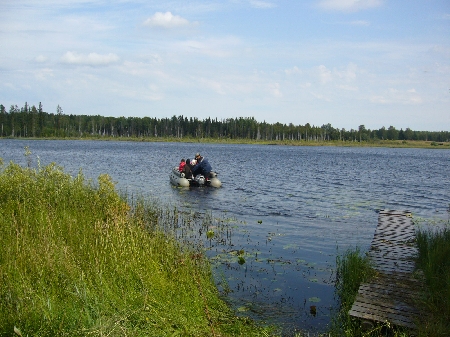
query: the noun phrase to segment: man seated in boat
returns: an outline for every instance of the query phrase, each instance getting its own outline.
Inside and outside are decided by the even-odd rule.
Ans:
[[[196,162],[197,161],[196,165],[192,167],[192,172],[194,176],[200,174],[204,176],[206,180],[207,179],[209,178],[212,168],[207,159],[206,158],[201,156],[200,153],[196,153],[195,158]]]
[[[192,167],[190,159],[186,159],[185,165],[182,172],[185,174],[185,178],[187,179],[191,179],[192,177],[192,171],[193,165]]]

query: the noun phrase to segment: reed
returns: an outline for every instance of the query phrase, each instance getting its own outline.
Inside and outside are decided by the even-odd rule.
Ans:
[[[23,168],[13,162],[5,167],[0,161],[0,335],[45,336],[176,336],[255,336],[268,335],[272,328],[257,327],[250,319],[236,317],[220,297],[213,280],[209,263],[202,253],[190,246],[182,244],[174,235],[170,235],[171,226],[161,230],[162,220],[172,221],[175,213],[137,201],[132,205],[119,196],[109,175],[100,175],[97,182],[86,181],[81,171],[76,177],[71,177],[55,164],[36,168]],[[189,222],[187,215],[184,222]]]
[[[419,254],[416,263],[419,269],[423,271],[426,287],[422,293],[418,304],[425,314],[419,328],[419,336],[446,336],[450,330],[450,258],[450,227],[447,226],[439,229],[419,230],[416,235]]]
[[[359,322],[351,318],[348,314],[355,299],[360,284],[370,279],[375,273],[371,265],[369,258],[361,253],[360,249],[357,247],[354,249],[349,249],[342,254],[338,254],[336,258],[336,283],[335,288],[336,294],[340,302],[340,306],[334,316],[330,330],[331,336],[355,336],[361,333]]]

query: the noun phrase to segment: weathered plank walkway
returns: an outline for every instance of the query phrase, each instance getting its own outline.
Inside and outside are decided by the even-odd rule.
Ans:
[[[369,321],[383,322],[414,329],[415,327],[414,321],[419,313],[413,304],[413,300],[421,286],[421,282],[413,276],[415,266],[414,259],[417,253],[417,249],[415,245],[415,232],[410,212],[390,211],[380,211],[377,226],[369,253],[370,258],[374,264],[374,268],[378,271],[377,276],[368,283],[362,284],[359,289],[356,299],[348,315]]]

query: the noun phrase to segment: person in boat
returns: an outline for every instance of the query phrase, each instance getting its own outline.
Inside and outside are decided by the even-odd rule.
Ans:
[[[192,179],[192,167],[190,159],[187,159],[185,163],[185,165],[182,172],[185,174],[185,178],[188,179]]]
[[[200,153],[196,153],[195,158],[196,162],[197,161],[196,165],[192,168],[192,172],[194,176],[200,174],[204,176],[206,180],[207,179],[209,178],[212,168],[207,159],[206,158],[201,156]]]
[[[186,161],[183,157],[180,162],[178,170],[180,171],[178,172],[183,172],[184,169],[186,164]]]

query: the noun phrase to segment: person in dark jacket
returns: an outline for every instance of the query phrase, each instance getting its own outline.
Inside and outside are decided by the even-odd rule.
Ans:
[[[200,174],[204,176],[206,180],[207,179],[209,178],[212,168],[207,159],[206,158],[201,156],[198,152],[195,156],[196,161],[197,159],[197,164],[192,168],[192,172],[194,176]]]
[[[188,160],[187,158],[186,163],[183,169],[183,173],[185,174],[185,178],[187,179],[191,179],[192,177],[192,166],[189,158]]]

